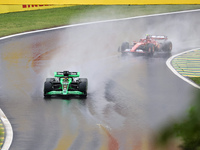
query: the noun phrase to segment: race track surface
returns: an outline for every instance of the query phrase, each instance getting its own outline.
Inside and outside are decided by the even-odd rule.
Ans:
[[[151,58],[141,57],[132,57],[120,58],[117,49],[123,41],[131,42],[133,39],[137,41],[146,34],[167,35],[173,44],[173,50],[172,55],[195,47],[200,47],[200,32],[199,21],[200,11],[190,13],[156,16],[102,23],[78,26],[51,31],[24,35],[3,40],[0,41],[0,51],[1,55],[0,72],[1,81],[0,92],[0,104],[1,108],[6,114],[12,125],[14,133],[14,139],[12,144],[10,150],[61,150],[65,149],[74,150],[111,150],[124,149],[128,150],[139,149],[156,149],[152,144],[152,137],[159,132],[159,129],[172,120],[177,118],[187,109],[196,90],[190,85],[173,74],[168,68],[165,63],[168,57],[156,57]],[[75,97],[69,98],[61,98],[43,99],[43,83],[47,77],[53,77],[53,71],[64,71],[62,70],[76,71],[80,71],[80,77],[86,77],[89,81],[88,97],[84,100]]]

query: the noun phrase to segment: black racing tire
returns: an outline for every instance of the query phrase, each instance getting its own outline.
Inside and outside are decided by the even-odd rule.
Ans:
[[[121,51],[121,57],[127,56],[127,53],[123,51],[125,51],[125,50],[130,48],[130,46],[128,42],[123,42],[121,45],[120,49]]]
[[[44,84],[44,97],[52,97],[49,95],[47,95],[47,93],[53,90],[52,85],[50,81],[46,81]]]
[[[128,50],[130,46],[128,42],[123,42],[121,46],[121,52],[124,52],[127,48]]]
[[[166,52],[171,53],[172,49],[172,42],[171,41],[167,41],[163,43],[163,47],[162,48],[164,52]]]
[[[79,91],[83,92],[85,94],[80,96],[85,98],[86,97],[87,97],[88,81],[87,78],[79,78],[79,83],[78,87]]]
[[[155,45],[151,43],[147,44],[146,50],[147,52],[147,56],[152,57],[153,57],[155,49]]]

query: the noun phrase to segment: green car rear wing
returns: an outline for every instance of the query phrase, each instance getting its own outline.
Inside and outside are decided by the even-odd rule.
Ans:
[[[54,72],[54,77],[79,77],[80,76],[80,72],[74,72],[64,71],[62,72]]]

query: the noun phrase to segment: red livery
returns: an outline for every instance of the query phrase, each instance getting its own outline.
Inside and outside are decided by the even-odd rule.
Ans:
[[[138,42],[133,42],[133,45],[131,45],[127,42],[123,42],[119,50],[122,54],[123,55],[129,54],[131,53],[135,55],[143,55],[152,56],[155,54],[153,53],[162,52],[167,53],[171,53],[172,47],[172,42],[168,40],[167,36],[149,35],[147,35],[146,38],[140,39],[140,41]]]

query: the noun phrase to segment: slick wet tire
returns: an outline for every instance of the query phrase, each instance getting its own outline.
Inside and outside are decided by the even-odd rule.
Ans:
[[[166,52],[170,53],[172,50],[172,42],[170,41],[166,41],[163,45],[163,51]]]
[[[82,97],[87,97],[87,94],[88,82],[87,78],[80,78],[79,81],[80,82],[79,85],[79,91],[83,92],[85,94],[80,96]]]
[[[53,90],[52,87],[52,85],[49,80],[47,83],[47,80],[44,84],[44,97],[50,97],[50,95],[47,95],[47,93]]]

